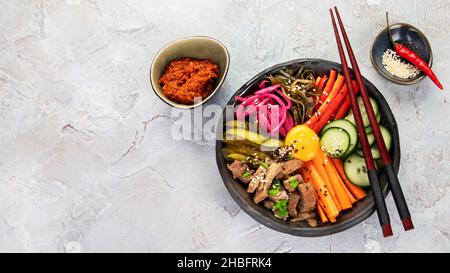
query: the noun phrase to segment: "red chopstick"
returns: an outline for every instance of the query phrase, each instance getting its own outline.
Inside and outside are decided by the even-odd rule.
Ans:
[[[337,7],[334,7],[341,31],[347,50],[357,82],[360,88],[360,94],[370,121],[375,139],[384,165],[389,183],[394,199],[399,215],[405,230],[410,230],[414,228],[409,210],[401,187],[390,156],[381,133],[379,125],[377,121],[366,89],[355,57],[347,35],[339,13]]]
[[[332,9],[329,9],[330,13],[340,57],[343,71],[351,103],[351,108],[354,116],[360,142],[363,153],[371,188],[375,203],[380,224],[382,229],[383,235],[385,237],[393,235],[390,220],[381,186],[378,177],[370,147],[357,100],[355,92],[353,88],[352,81],[346,59],[333,13]]]

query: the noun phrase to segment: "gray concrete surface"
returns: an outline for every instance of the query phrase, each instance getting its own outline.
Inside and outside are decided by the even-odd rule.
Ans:
[[[123,252],[127,251],[150,252],[176,251],[201,252],[219,251],[266,252],[355,252],[450,251],[450,136],[448,92],[439,91],[428,78],[415,86],[400,86],[388,82],[376,73],[369,60],[369,50],[375,34],[384,27],[384,12],[390,10],[392,22],[409,22],[425,32],[433,48],[435,70],[445,87],[450,87],[450,18],[450,1],[379,1],[212,1],[100,0],[10,1],[0,0],[0,181],[0,251],[38,252]],[[231,67],[224,86],[212,102],[223,106],[237,88],[261,70],[271,65],[296,58],[313,57],[339,61],[327,8],[335,4],[339,6],[363,73],[385,96],[397,119],[401,136],[402,162],[399,176],[417,228],[405,234],[400,225],[392,198],[387,199],[392,214],[395,236],[385,239],[381,237],[376,215],[359,225],[342,233],[322,238],[300,238],[276,232],[260,225],[238,208],[224,187],[217,170],[213,142],[205,140],[176,141],[171,138],[171,109],[153,94],[148,79],[148,69],[153,56],[165,44],[182,36],[207,35],[217,38],[227,46],[231,55]]]

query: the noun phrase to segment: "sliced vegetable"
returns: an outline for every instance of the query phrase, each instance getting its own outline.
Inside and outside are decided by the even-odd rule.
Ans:
[[[282,199],[275,202],[272,209],[275,215],[275,216],[282,218],[288,217],[288,210],[287,205],[288,201],[283,199]]]
[[[280,133],[284,136],[286,132],[292,128],[293,124],[292,118],[288,112],[292,105],[291,99],[289,98],[280,90],[281,84],[277,84],[267,87],[263,87],[267,81],[263,81],[259,86],[263,88],[255,92],[255,94],[244,97],[236,96],[235,99],[240,102],[240,103],[235,112],[237,120],[243,121],[248,116],[254,114],[256,119],[255,121],[267,132],[273,135]]]
[[[309,162],[305,164],[309,170],[311,175],[311,180],[313,185],[315,189],[318,194],[319,199],[321,199],[324,204],[324,208],[327,215],[330,220],[330,222],[331,220],[339,215],[339,211],[336,206],[330,195],[328,190],[325,184],[314,166],[314,165]]]
[[[352,205],[357,202],[357,200],[352,194],[340,176],[335,168],[333,163],[331,161],[330,163],[332,170],[332,171],[336,177],[338,181],[345,193],[348,199],[351,203]]]
[[[369,133],[366,132],[369,145],[372,146],[375,142],[375,138],[373,134],[371,132]],[[361,149],[361,147],[360,143],[358,143],[357,148],[360,149]]]
[[[345,119],[339,119],[341,120],[336,120],[331,122],[325,126],[322,130],[324,133],[327,129],[332,128],[340,128],[344,130],[349,134],[350,140],[350,145],[348,149],[342,156],[344,158],[352,153],[356,147],[358,143],[358,136],[356,128],[354,124]]]
[[[239,128],[242,129],[248,129],[248,123],[244,121],[236,120],[227,121],[225,125],[227,129]]]
[[[390,150],[392,142],[392,138],[390,133],[389,132],[385,127],[380,125],[380,130],[387,149]],[[372,155],[375,160],[380,159],[381,157],[381,155],[377,146],[376,143],[371,143],[373,144],[371,148]],[[359,149],[355,151],[359,156],[363,157],[363,153],[362,150]]]
[[[304,123],[307,116],[311,115],[315,106],[315,98],[321,94],[321,89],[317,86],[314,74],[311,70],[301,67],[297,70],[294,70],[287,68],[281,70],[277,73],[273,75],[269,75],[267,78],[271,83],[272,85],[281,84],[280,88],[284,95],[288,97],[292,102],[291,113],[295,122],[291,127],[295,125]],[[285,131],[288,132],[290,128],[285,128]],[[325,79],[323,76],[321,79]]]
[[[324,75],[321,79],[318,85],[319,88],[323,89],[325,86],[326,82],[328,79],[327,75]]]
[[[223,147],[223,152],[226,154],[230,154],[234,153],[243,154],[259,160],[264,160],[269,157],[267,153],[262,152],[258,149],[252,146],[243,144],[241,145],[232,145],[228,144],[224,149]]]
[[[340,179],[334,172],[333,168],[331,167],[331,163],[332,162],[325,158],[325,162],[324,166],[331,183],[333,189],[336,195],[336,197],[339,203],[341,210],[344,210],[352,208],[352,204],[347,195],[345,191],[339,181]]]
[[[231,161],[237,160],[239,161],[243,161],[243,162],[247,161],[248,157],[247,155],[234,153],[233,154],[229,154],[225,156],[226,158],[227,159]]]
[[[347,94],[345,97],[345,98],[337,109],[336,113],[334,117],[336,119],[340,119],[344,118],[348,111],[350,107],[351,103],[349,95]],[[355,94],[357,94],[359,90],[359,87],[355,81],[353,81],[353,88],[355,92]]]
[[[370,185],[370,184],[367,172],[367,168],[365,163],[364,158],[363,158],[356,154],[353,154],[346,159],[344,163],[344,169],[346,177],[348,178],[350,182],[358,186],[362,187],[366,187]]]
[[[269,167],[269,165],[265,162],[260,161],[259,164],[261,166],[266,169],[270,168]]]
[[[320,118],[322,113],[324,113],[328,106],[335,100],[337,96],[342,96],[341,89],[344,83],[344,77],[340,74],[335,82],[333,87],[330,93],[319,107],[315,114],[306,122],[306,125],[314,125]]]
[[[230,129],[225,132],[225,139],[230,140],[246,140],[257,144],[260,145],[266,141],[269,137],[250,131],[242,129]]]
[[[328,221],[328,219],[324,211],[320,205],[317,205],[317,210],[322,223],[327,223]]]
[[[321,151],[312,161],[314,166],[318,172],[318,173],[322,179],[325,184],[327,189],[328,189],[328,193],[331,197],[338,211],[341,211],[340,203],[339,203],[333,188],[329,177],[325,169],[325,165],[323,153]]]
[[[359,187],[350,182],[345,174],[342,161],[338,159],[331,159],[336,170],[343,181],[349,190],[356,199],[359,200],[363,199],[366,195],[365,191]]]
[[[320,144],[321,148],[328,156],[333,157],[340,157],[344,155],[350,146],[350,137],[348,133],[344,129],[338,128],[328,128],[322,135],[320,140]]]
[[[243,178],[250,178],[251,177],[251,173],[249,171],[245,171],[242,175]]]
[[[333,69],[331,70],[330,71],[330,75],[325,87],[323,90],[323,94],[320,96],[319,103],[320,104],[324,103],[324,102],[328,96],[331,91],[336,79],[337,73],[337,71]]]
[[[312,126],[314,131],[319,132],[327,123],[329,121],[334,118],[334,117],[339,110],[339,106],[340,106],[342,101],[347,97],[348,97],[348,90],[346,84],[341,90],[339,94],[327,108],[324,113],[322,113],[320,118],[318,122]],[[358,91],[358,87],[356,82],[354,80],[352,83],[355,91]]]
[[[289,184],[292,188],[296,188],[299,184],[299,183],[298,179],[297,179],[293,177],[289,179]]]
[[[370,126],[370,123],[368,115],[365,108],[361,97],[359,97],[357,98],[359,107],[363,121],[364,127],[366,127]],[[379,122],[380,118],[380,115],[378,114],[379,110],[378,105],[374,99],[370,97],[370,101],[378,122]],[[352,111],[350,110],[345,119],[349,120],[351,123],[355,124],[354,116]]]
[[[375,161],[377,170],[382,170],[384,168],[384,164],[381,158],[376,160]]]
[[[284,141],[279,139],[269,138],[269,139],[265,141],[265,142],[261,144],[261,150],[274,150],[285,145],[285,143]]]
[[[320,82],[321,78],[320,76],[316,78],[315,82],[315,86],[318,86]]]
[[[280,192],[281,186],[281,181],[279,180],[274,180],[272,184],[268,193],[271,196],[275,196]]]

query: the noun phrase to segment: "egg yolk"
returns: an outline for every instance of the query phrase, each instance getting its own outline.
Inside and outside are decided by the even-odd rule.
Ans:
[[[303,161],[308,161],[313,159],[320,151],[320,147],[319,138],[313,130],[308,127],[304,125],[298,125],[291,129],[288,133],[285,139],[285,144],[293,146],[292,155],[297,158]]]

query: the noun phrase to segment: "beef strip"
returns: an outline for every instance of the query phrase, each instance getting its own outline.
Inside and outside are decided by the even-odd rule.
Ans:
[[[281,170],[276,176],[276,178],[282,178],[298,170],[302,167],[303,163],[304,162],[298,159],[293,159],[282,163]]]
[[[292,178],[297,180],[299,184],[303,183],[303,180],[301,175],[297,174],[297,175],[292,176],[287,179],[286,178],[283,182],[284,187],[290,192],[294,192],[297,188],[298,187],[292,187],[290,182]]]
[[[268,191],[272,183],[273,179],[277,178],[281,178],[294,172],[295,171],[300,169],[303,163],[300,159],[293,159],[288,161],[280,163],[273,163],[269,166],[269,170],[267,172],[266,178],[260,184],[254,197],[254,203],[258,203],[265,199],[268,195]]]
[[[308,218],[310,219],[307,219],[308,224],[312,227],[316,227],[318,223],[317,224],[317,220],[313,218]]]
[[[272,210],[273,208],[274,202],[269,200],[265,200],[263,203],[265,208]]]
[[[317,216],[316,215],[314,212],[309,212],[307,213],[299,213],[294,217],[291,220],[292,223],[300,221],[303,221],[311,219]]]
[[[257,189],[260,184],[261,181],[263,181],[266,175],[267,171],[265,168],[260,166],[252,176],[251,176],[249,184],[247,190],[248,193],[252,193]]]
[[[258,203],[264,200],[268,195],[268,191],[271,185],[274,178],[281,172],[282,168],[282,163],[272,163],[269,167],[267,174],[264,180],[261,181],[260,185],[257,190],[253,200],[254,200],[255,203]]]
[[[285,189],[280,189],[280,190],[275,196],[269,195],[269,199],[274,202],[278,201],[279,200],[288,200],[289,198],[289,196]]]
[[[309,213],[299,213],[291,219],[291,221],[292,223],[300,221],[304,221],[312,217],[311,216]]]
[[[304,183],[299,185],[298,189],[301,197],[301,201],[299,205],[300,209],[300,213],[310,212],[311,211],[315,208],[316,202],[316,198],[315,191],[313,186],[309,181],[308,183]]]
[[[227,164],[228,169],[231,171],[234,178],[239,180],[245,183],[247,183],[249,182],[251,178],[249,177],[246,178],[244,177],[243,176],[245,172],[249,172],[251,175],[252,171],[247,167],[249,166],[245,163],[235,160],[233,163],[229,164]]]
[[[294,217],[298,214],[297,209],[298,203],[300,199],[300,195],[298,193],[294,192],[293,194],[292,192],[289,198],[288,205],[288,211],[290,216]]]

